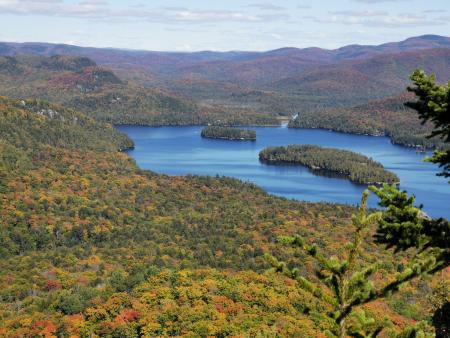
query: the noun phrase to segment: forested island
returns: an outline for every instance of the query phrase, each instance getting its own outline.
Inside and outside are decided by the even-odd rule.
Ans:
[[[209,126],[202,129],[201,136],[205,138],[225,139],[228,140],[243,140],[256,141],[256,133],[254,130],[234,128],[230,127],[214,126]]]
[[[353,182],[361,184],[380,184],[385,183],[394,184],[399,183],[399,178],[393,173],[388,171],[379,163],[363,155],[350,151],[331,148],[325,148],[313,145],[291,145],[286,147],[270,147],[263,150],[259,153],[260,160],[266,163],[273,164],[281,164],[285,163],[302,165],[307,167],[316,172],[326,172],[344,176]]]

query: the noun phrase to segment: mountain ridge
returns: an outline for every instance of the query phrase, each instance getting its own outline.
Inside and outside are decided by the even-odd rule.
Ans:
[[[419,67],[428,72],[439,74],[438,81],[443,81],[450,76],[450,37],[434,35],[425,35],[396,42],[391,42],[375,46],[351,45],[332,50],[311,47],[302,49],[289,47],[263,52],[222,52],[206,51],[190,53],[178,52],[135,51],[81,47],[57,44],[21,43],[0,43],[0,55],[13,56],[25,53],[39,57],[56,58],[60,55],[84,57],[91,59],[100,67],[110,70],[120,80],[149,91],[168,93],[175,99],[189,103],[184,110],[192,111],[192,103],[199,106],[194,118],[186,115],[162,109],[163,114],[156,114],[156,119],[146,117],[146,113],[126,109],[122,111],[126,118],[114,120],[109,113],[106,122],[129,122],[141,124],[173,124],[175,120],[183,119],[183,124],[202,124],[223,121],[223,116],[230,112],[226,124],[274,124],[280,118],[285,119],[296,112],[357,105],[372,100],[401,93],[408,84],[411,72]],[[81,83],[82,87],[90,90],[97,86],[86,86],[83,82],[93,76],[89,75],[83,76],[77,75],[78,79],[67,75],[57,78],[56,83]],[[2,64],[12,72],[17,65],[8,60]],[[114,81],[112,74],[102,73],[105,80]],[[99,98],[101,102],[115,100],[114,96]],[[75,108],[87,112],[77,102]],[[5,91],[5,95],[15,96],[15,93]],[[95,99],[88,104],[94,104],[99,100]]]
[[[214,56],[219,55],[226,55],[226,54],[239,56],[245,54],[275,54],[282,53],[287,51],[291,52],[296,51],[308,51],[342,52],[354,48],[358,49],[365,48],[370,48],[390,50],[400,47],[404,50],[413,49],[422,49],[440,47],[444,46],[450,48],[450,37],[440,35],[426,34],[424,35],[410,37],[400,41],[388,42],[377,45],[352,44],[332,49],[325,48],[314,46],[302,48],[289,46],[282,47],[270,50],[262,51],[238,50],[223,51],[203,50],[190,52],[164,51],[137,49],[130,49],[111,47],[102,47],[82,46],[60,43],[38,42],[16,42],[0,41],[0,55],[6,55],[5,51],[9,48],[11,53],[14,46],[17,54],[17,48],[22,49],[36,47],[35,53],[39,55],[43,53],[56,53],[59,48],[63,48],[93,50],[99,50],[130,53],[141,54],[149,53],[154,54],[193,55],[204,55],[209,54]],[[31,48],[28,52],[33,51]]]

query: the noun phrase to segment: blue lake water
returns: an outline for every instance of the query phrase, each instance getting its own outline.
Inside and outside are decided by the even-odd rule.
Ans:
[[[264,147],[294,144],[312,144],[356,151],[381,162],[385,168],[394,172],[400,177],[401,183],[400,188],[416,195],[418,204],[423,204],[426,212],[432,216],[450,218],[450,186],[445,178],[434,176],[440,171],[436,165],[423,162],[424,154],[411,149],[391,144],[389,138],[345,134],[325,130],[291,129],[284,127],[256,127],[257,137],[256,142],[206,139],[200,136],[202,127],[195,126],[181,127],[164,127],[118,126],[119,130],[127,134],[135,143],[135,149],[128,152],[137,162],[142,169],[148,169],[158,173],[173,175],[184,175],[188,174],[229,176],[255,183],[271,194],[293,199],[319,202],[320,201],[354,204],[359,202],[364,186],[354,184],[345,179],[317,176],[308,169],[300,166],[280,166],[266,165],[259,162],[258,154]],[[377,200],[372,196],[368,204],[376,207]]]

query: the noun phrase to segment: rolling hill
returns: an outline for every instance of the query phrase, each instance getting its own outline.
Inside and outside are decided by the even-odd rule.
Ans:
[[[321,96],[325,98],[334,102],[336,106],[360,103],[373,99],[385,97],[402,93],[409,83],[409,76],[417,68],[423,69],[428,73],[438,74],[437,82],[443,82],[450,77],[450,48],[443,49],[430,49],[383,55],[363,60],[351,61],[346,61],[339,64],[323,66],[305,73],[299,76],[286,78],[275,83],[270,86],[273,90],[306,96]]]
[[[275,118],[255,111],[242,109],[228,110],[212,107],[200,106],[189,100],[182,98],[164,90],[145,88],[128,81],[122,80],[113,72],[106,68],[97,66],[95,62],[85,57],[56,55],[49,57],[23,56],[11,57],[0,57],[0,94],[6,95],[17,98],[37,98],[61,104],[85,113],[98,120],[115,124],[177,125],[216,123],[220,121],[224,124],[278,124]]]
[[[278,124],[280,119],[287,119],[299,112],[305,113],[335,108],[351,107],[403,93],[409,82],[409,75],[415,68],[423,68],[426,72],[439,74],[438,81],[442,82],[450,77],[450,38],[436,35],[425,35],[400,41],[374,46],[352,45],[333,50],[314,48],[285,48],[264,52],[247,52],[243,51],[221,52],[208,51],[189,53],[161,52],[90,48],[65,45],[38,43],[0,43],[0,55],[8,56],[0,62],[2,84],[0,93],[17,97],[27,96],[44,98],[73,107],[107,122],[160,125],[217,123],[222,124],[254,124],[269,125]],[[20,66],[20,62],[30,62],[33,57],[20,54],[32,55],[36,58],[53,58],[68,55],[94,64],[86,64],[83,71],[29,66]],[[17,67],[27,68],[20,78]]]

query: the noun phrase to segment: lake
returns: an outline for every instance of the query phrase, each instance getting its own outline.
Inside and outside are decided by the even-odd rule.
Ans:
[[[200,134],[202,126],[171,127],[117,126],[118,130],[127,134],[135,143],[135,149],[128,151],[129,155],[133,157],[141,168],[170,175],[184,175],[188,174],[229,176],[257,184],[269,193],[291,199],[319,202],[321,201],[352,204],[357,204],[365,187],[341,178],[334,178],[314,175],[309,169],[299,166],[282,166],[266,165],[259,162],[258,152],[267,146],[279,146],[293,144],[312,144],[355,151],[371,157],[399,176],[401,181],[400,188],[416,195],[418,204],[423,204],[426,212],[432,216],[450,218],[450,186],[445,178],[434,176],[440,169],[434,164],[423,162],[424,154],[411,149],[391,144],[389,138],[347,134],[317,129],[292,129],[284,127],[256,127],[257,141],[232,141],[201,138]],[[369,205],[376,206],[377,200],[374,196],[369,199]]]

